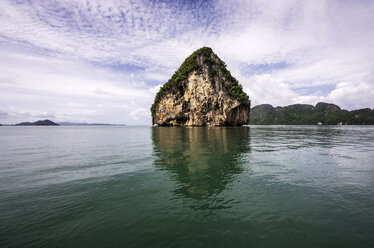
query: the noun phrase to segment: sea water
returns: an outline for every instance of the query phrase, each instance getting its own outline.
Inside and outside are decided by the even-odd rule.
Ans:
[[[119,127],[62,127],[0,127],[0,247],[221,247],[374,247],[374,126],[255,126],[235,128]]]

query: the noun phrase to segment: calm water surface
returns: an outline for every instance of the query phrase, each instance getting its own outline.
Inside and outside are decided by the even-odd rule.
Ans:
[[[253,126],[238,128],[93,127],[0,127],[0,247],[349,247],[374,247],[374,127],[354,126],[332,127],[296,126]]]

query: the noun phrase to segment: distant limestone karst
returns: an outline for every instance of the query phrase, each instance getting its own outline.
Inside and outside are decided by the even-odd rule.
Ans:
[[[274,107],[269,104],[263,104],[255,106],[251,109],[250,124],[256,125],[332,125],[374,125],[374,109],[367,108],[350,111],[341,109],[339,106],[328,103],[320,102],[315,105],[316,106],[304,104],[295,104],[282,107]]]
[[[249,123],[250,107],[250,101],[248,95],[243,91],[242,87],[226,68],[225,63],[208,47],[204,47],[199,49],[188,57],[168,82],[163,85],[157,94],[151,108],[152,118],[152,123],[162,126],[240,126]]]

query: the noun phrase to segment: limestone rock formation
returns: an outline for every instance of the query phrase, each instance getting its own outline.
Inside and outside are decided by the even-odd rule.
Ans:
[[[184,61],[179,70],[175,72],[171,79],[163,86],[157,94],[154,103],[151,108],[152,116],[152,123],[164,126],[240,126],[249,123],[250,105],[247,94],[242,89],[242,87],[226,68],[225,63],[213,52],[211,48],[203,47],[195,52]]]

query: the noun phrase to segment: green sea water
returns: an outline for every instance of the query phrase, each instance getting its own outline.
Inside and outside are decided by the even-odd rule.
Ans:
[[[0,247],[214,247],[374,247],[374,127],[360,126],[320,127],[316,126],[252,126],[237,128],[108,127],[0,127]]]

